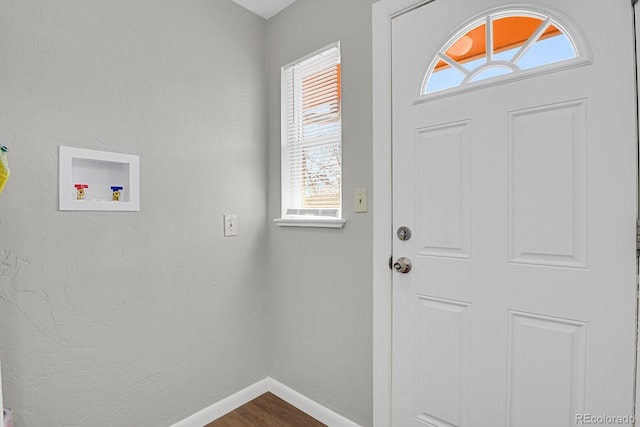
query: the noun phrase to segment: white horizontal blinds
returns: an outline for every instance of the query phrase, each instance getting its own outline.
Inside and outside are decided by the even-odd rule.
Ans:
[[[339,43],[334,45],[295,64],[283,68],[283,100],[286,106],[285,139],[283,149],[283,215],[307,215],[340,218],[341,195],[341,76]]]

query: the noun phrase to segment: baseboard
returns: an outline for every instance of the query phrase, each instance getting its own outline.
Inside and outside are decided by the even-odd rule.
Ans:
[[[171,427],[201,427],[223,416],[246,403],[267,392],[270,392],[306,413],[314,418],[330,427],[360,427],[359,425],[336,413],[277,381],[268,377],[248,387],[172,425]]]
[[[334,412],[314,401],[277,381],[269,377],[266,380],[269,387],[269,391],[314,418],[330,427],[362,427],[352,421]]]
[[[211,422],[221,417],[261,395],[269,391],[269,377],[262,380],[192,415],[172,425],[171,427],[202,427]]]

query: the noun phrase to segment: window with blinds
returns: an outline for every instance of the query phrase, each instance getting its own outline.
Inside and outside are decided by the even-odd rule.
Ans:
[[[341,136],[341,75],[340,46],[337,42],[282,68],[281,74],[282,82],[282,218],[309,218],[320,219],[341,218]]]

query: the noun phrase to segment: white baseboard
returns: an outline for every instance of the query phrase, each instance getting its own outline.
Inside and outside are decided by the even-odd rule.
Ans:
[[[201,427],[223,416],[246,403],[267,392],[270,392],[323,423],[330,427],[360,427],[359,425],[336,413],[277,381],[268,377],[192,415],[187,418],[172,425],[171,427]]]
[[[172,425],[171,427],[202,427],[211,422],[221,417],[261,395],[269,391],[269,377],[262,380],[218,402]]]
[[[269,386],[269,391],[314,418],[330,427],[360,427],[359,425],[348,419],[334,412],[272,378],[268,377],[266,380]]]

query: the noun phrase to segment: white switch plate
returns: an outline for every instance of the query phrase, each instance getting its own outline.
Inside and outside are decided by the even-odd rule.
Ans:
[[[237,231],[237,216],[234,214],[224,214],[224,236],[226,237],[237,236],[238,232]]]
[[[367,189],[365,188],[354,189],[355,213],[364,213],[368,212],[368,206]]]

